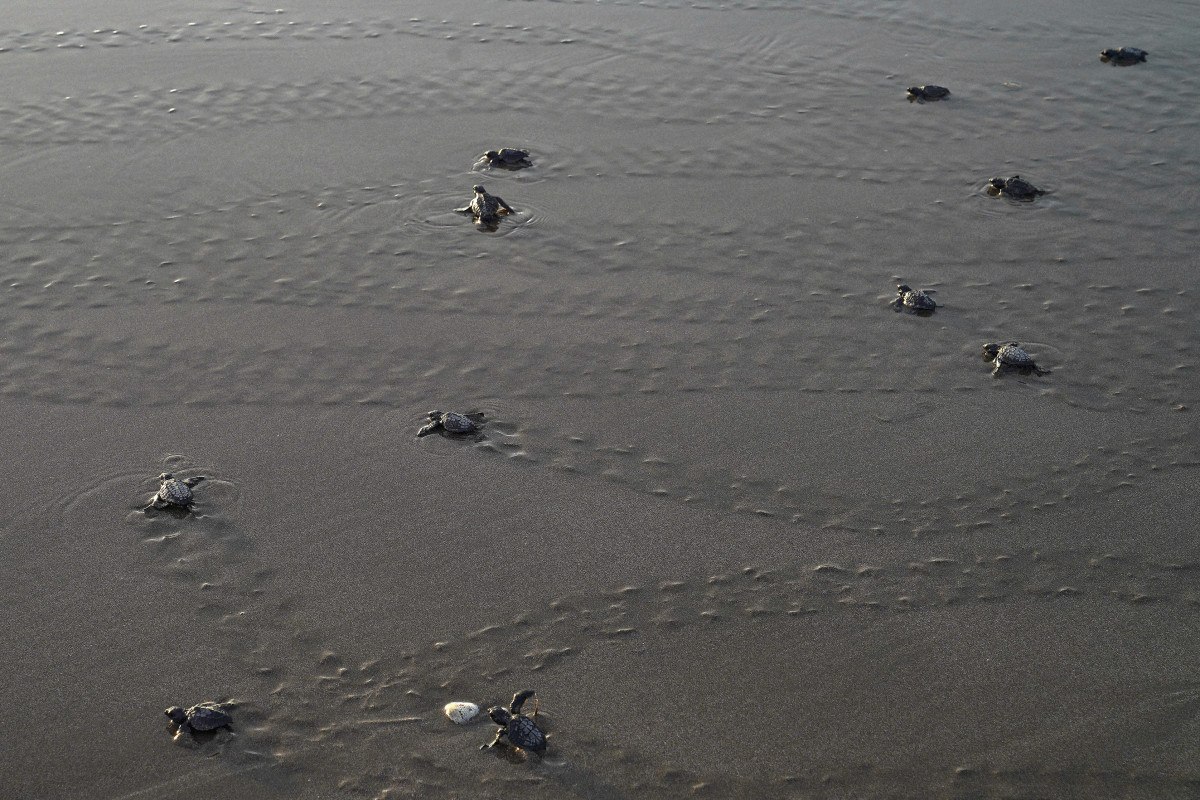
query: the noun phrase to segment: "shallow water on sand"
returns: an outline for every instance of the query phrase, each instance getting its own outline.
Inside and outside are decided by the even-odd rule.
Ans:
[[[987,3],[575,2],[302,3],[285,9],[107,1],[82,8],[17,2],[0,30],[0,62],[8,72],[0,169],[10,200],[0,218],[0,398],[10,430],[0,522],[1,669],[12,689],[0,726],[0,782],[13,797],[501,797],[1186,797],[1200,792],[1199,551],[1195,256],[1200,90],[1191,54],[1198,24],[1188,2],[1135,10],[1056,3],[1019,11]],[[551,745],[545,760],[479,750],[491,724],[452,725],[440,713],[450,699],[500,704],[526,685],[537,690]],[[231,703],[234,730],[173,744],[162,708],[210,699]],[[203,476],[193,514],[142,513],[162,470]],[[430,407],[484,413],[478,438],[413,437]],[[517,209],[489,234],[455,212],[478,182]],[[1017,339],[1049,374],[992,376],[982,344]],[[1048,192],[1031,204],[987,196],[987,180],[1018,173]],[[535,166],[515,172],[484,169],[474,157],[498,145],[530,148]],[[890,307],[898,282],[934,291],[936,314],[917,318]],[[1143,46],[1150,62],[1123,69],[1098,62],[1101,48]],[[947,102],[905,103],[905,86],[947,84]]]

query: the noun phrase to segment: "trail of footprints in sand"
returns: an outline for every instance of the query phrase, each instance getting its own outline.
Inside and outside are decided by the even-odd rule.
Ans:
[[[586,645],[628,646],[657,632],[811,619],[828,614],[917,614],[940,606],[1032,601],[1050,605],[1097,603],[1199,605],[1195,564],[1167,564],[1102,553],[998,554],[894,564],[808,564],[800,568],[744,571],[562,599],[458,638],[350,665],[322,647],[320,633],[301,629],[236,523],[234,494],[208,501],[231,507],[195,517],[131,519],[158,571],[198,597],[198,617],[271,689],[238,711],[245,758],[300,763],[307,748],[336,744],[378,754],[375,768],[366,772],[346,765],[339,789],[376,797],[421,796],[422,790],[456,786],[456,758],[438,750],[403,747],[414,737],[456,736],[437,711],[443,702],[489,691],[498,699],[510,689],[512,667],[548,675],[570,665]],[[290,229],[265,220],[234,219],[233,211],[285,216],[300,208],[277,198],[179,214],[174,220],[97,221],[89,232],[90,264],[74,261],[85,225],[37,226],[0,231],[6,246],[4,291],[21,308],[70,308],[81,300],[98,307],[151,297],[162,302],[373,305],[383,285],[396,292],[381,307],[415,313],[627,319],[630,297],[619,293],[529,297],[526,288],[458,294],[426,276],[353,275],[319,282],[325,262],[351,252],[332,252],[322,238],[300,241]],[[520,102],[495,100],[485,87],[456,85],[448,76],[105,92],[55,104],[8,103],[7,144],[121,142],[262,122],[378,115],[381,108],[428,108],[451,102],[486,109],[521,110]],[[550,468],[604,478],[680,502],[707,504],[806,525],[929,532],[995,523],[1027,504],[1010,482],[974,488],[930,509],[873,505],[827,520],[767,475],[706,476],[695,485],[727,487],[702,497],[667,456],[562,431],[525,431],[516,426],[516,448],[488,440],[478,445]],[[79,47],[202,46],[202,42],[356,39],[397,36],[483,38],[516,44],[584,47],[702,65],[719,54],[691,43],[686,49],[665,36],[552,24],[524,29],[503,25],[391,20],[307,22],[269,16],[113,31],[0,32],[0,50],[10,55]],[[9,357],[0,369],[0,392],[56,402],[206,402],[193,364],[262,363],[258,355],[188,343],[188,366],[165,369],[162,346],[138,350],[118,340],[6,320],[2,347]],[[564,789],[601,786],[606,779],[664,796],[783,796],[830,789],[886,787],[894,776],[863,769],[770,776],[751,782],[691,773],[615,745],[602,729],[553,732],[561,754],[550,769],[514,775],[487,762],[483,768],[497,785],[558,797]],[[746,354],[723,335],[662,343],[609,341],[593,372],[572,375],[571,349],[548,365],[544,386],[525,396],[498,370],[475,372],[463,387],[486,377],[499,392],[519,397],[718,392],[724,386],[744,386]],[[416,403],[433,385],[446,386],[446,375],[413,381],[427,365],[398,349],[277,348],[287,371],[227,377],[220,385],[258,386],[220,403]],[[594,79],[563,76],[550,92],[567,99],[566,111],[605,115],[619,108],[631,120],[667,117],[708,123],[770,123],[786,115],[755,69],[768,63],[787,72],[811,68],[814,59],[719,53],[750,72],[734,79],[630,92]],[[1035,506],[1069,501],[1072,493],[1119,489],[1171,465],[1195,465],[1197,456],[1178,440],[1103,448],[1070,464],[1053,465],[1018,484],[1042,487]],[[964,768],[943,777],[980,797],[1054,786],[1159,787],[1164,793],[1189,788],[1161,775],[1102,772],[1033,775]],[[689,318],[719,326],[753,328],[802,322],[811,311],[796,290],[793,304],[731,306],[727,297],[663,297],[654,307],[661,320]],[[780,174],[762,169],[763,155],[783,164],[794,143],[764,136],[745,152],[640,153],[641,162],[675,175]],[[853,338],[835,352],[845,371],[836,377],[812,370],[791,382],[759,381],[759,391],[911,392],[915,388],[847,377],[869,372],[869,341]],[[1153,383],[1149,394],[1165,406],[1179,398],[1173,373],[1190,366],[1190,349],[1150,364],[1164,319],[1141,331],[1134,316],[1106,331],[1146,359],[1137,381]],[[1079,302],[1112,305],[1115,301],[1163,315],[1180,342],[1196,327],[1185,290],[1089,286]],[[862,3],[809,7],[806,12],[876,20],[914,32],[934,24],[961,37],[986,35],[947,15],[919,22]],[[151,365],[175,390],[132,382],[138,397],[97,396],[111,378],[88,385],[87,367],[129,368],[132,376]],[[428,264],[443,255],[413,247],[405,236],[378,234],[354,242],[369,256],[414,255]],[[106,263],[128,263],[132,254],[163,253],[137,282],[115,282],[104,275]],[[813,158],[805,165],[831,177],[888,180],[885,170]],[[694,116],[694,107],[723,105],[722,98],[760,97],[761,115]],[[729,273],[778,288],[777,265],[761,267],[731,251]],[[515,375],[547,354],[510,341],[483,356],[503,355]],[[915,391],[941,391],[963,353],[933,348],[933,356],[955,362],[935,369]],[[322,374],[319,364],[383,361],[397,365],[381,382],[379,372]],[[312,653],[311,670],[283,668],[281,650],[300,645]],[[541,255],[524,256],[530,270],[552,267],[569,243],[551,243]],[[257,270],[265,262],[305,265],[264,284]],[[379,202],[388,190],[353,198],[348,186],[328,192],[350,204]],[[608,250],[622,235],[570,243],[570,249]],[[787,3],[726,3],[732,9],[794,9]],[[844,296],[831,276],[818,288],[824,302]],[[202,242],[188,230],[206,215],[214,221]],[[849,298],[875,314],[881,301],[870,294]],[[629,247],[628,264],[656,254]],[[1063,285],[1046,289],[1061,312]],[[1024,33],[1063,35],[1028,22]],[[663,9],[694,6],[670,2],[637,3]],[[827,57],[821,69],[840,72],[844,64]],[[696,240],[721,241],[720,231],[700,232]],[[1125,378],[1115,368],[1096,383]]]
[[[273,591],[273,570],[255,555],[254,539],[240,525],[241,492],[238,483],[212,470],[197,466],[179,455],[166,458],[161,468],[180,477],[203,475],[205,479],[196,490],[196,503],[189,511],[141,509],[141,505],[157,491],[158,480],[143,479],[125,521],[136,533],[135,558],[143,560],[149,573],[162,577],[195,600],[198,626],[194,646],[221,653],[223,659],[265,682],[277,674],[273,644],[295,633],[288,599]],[[202,743],[185,737],[176,740],[179,745],[221,752],[225,766],[236,770],[276,764],[275,741],[267,721],[269,703],[263,698],[224,697],[211,699],[232,703],[238,736],[218,735],[214,740]],[[82,514],[110,493],[125,493],[139,476],[123,474],[107,480],[67,505],[66,515]]]
[[[803,135],[786,150],[792,157],[818,149],[824,157],[812,160],[815,167],[828,168],[828,154],[852,150],[860,160],[866,148],[847,148],[841,114],[850,99],[871,99],[895,79],[856,71],[855,48],[877,46],[876,40],[846,41],[815,54],[786,40],[752,37],[717,48],[692,39],[632,29],[547,23],[520,25],[505,22],[408,19],[336,20],[294,20],[287,14],[242,14],[227,19],[141,24],[125,29],[0,32],[0,57],[93,47],[151,47],[201,49],[208,43],[258,42],[365,41],[396,36],[544,48],[554,62],[541,71],[536,63],[526,67],[525,84],[539,86],[536,93],[496,93],[487,82],[463,81],[459,72],[382,77],[375,75],[263,85],[259,83],[164,87],[140,86],[121,91],[0,104],[6,122],[0,140],[7,145],[52,145],[97,142],[147,142],[203,131],[271,123],[390,116],[466,107],[479,114],[491,111],[545,113],[545,97],[553,97],[556,112],[656,122],[668,121],[737,126],[740,133],[781,120],[803,127]],[[1052,91],[1054,101],[1072,103],[1072,114],[1011,113],[994,116],[986,127],[958,127],[948,134],[935,115],[914,115],[906,124],[916,142],[934,135],[990,141],[1005,135],[1027,135],[1030,129],[1092,131],[1099,127],[1143,133],[1154,117],[1115,115],[1084,101],[1105,91],[1107,73],[1097,72],[1095,79],[1068,86],[1029,87],[1039,99]],[[961,40],[996,37],[994,31],[980,32],[975,20],[935,14],[920,18],[859,4],[804,7],[804,15],[832,15],[885,22],[893,35],[914,35],[922,45],[930,27]],[[614,55],[693,67],[687,82],[640,83],[594,75],[589,65]],[[1172,126],[1197,127],[1200,115],[1193,104],[1178,101],[1178,87],[1142,84],[1138,93],[1149,101],[1145,109],[1165,108]],[[1057,43],[1065,36],[1081,39],[1098,35],[1097,31],[1010,22],[1005,27],[1015,40],[1041,35]],[[1024,87],[998,82],[973,88],[972,96],[984,107],[1011,100]],[[565,46],[582,51],[567,69],[552,56]],[[731,147],[720,156],[738,161]],[[742,167],[753,170],[762,160],[751,160]]]
[[[1086,602],[1140,605],[1173,605],[1192,614],[1200,605],[1196,563],[1161,563],[1112,553],[1031,552],[936,556],[898,564],[822,563],[774,570],[748,566],[738,571],[556,599],[544,608],[516,611],[511,618],[403,653],[384,653],[353,664],[323,647],[317,631],[304,635],[312,672],[293,671],[281,677],[272,690],[270,724],[282,762],[301,761],[311,747],[333,755],[338,789],[356,796],[384,798],[450,793],[473,783],[520,788],[534,796],[562,796],[563,789],[610,785],[621,792],[642,791],[649,796],[786,797],[912,784],[969,788],[982,797],[1004,796],[1004,790],[1050,790],[1060,781],[1077,788],[1094,783],[1110,794],[1115,787],[1181,789],[1188,779],[1131,771],[1054,771],[1051,767],[1006,772],[967,762],[941,775],[899,775],[867,764],[833,771],[807,765],[788,775],[764,775],[752,781],[683,771],[612,735],[612,722],[599,715],[592,730],[555,730],[552,698],[541,721],[552,733],[554,752],[518,775],[494,757],[468,761],[460,751],[473,749],[489,733],[486,724],[460,729],[447,723],[439,711],[443,703],[466,696],[502,698],[514,683],[574,670],[576,661],[598,646],[634,653],[668,632],[719,639],[725,625],[780,636],[780,624],[800,626],[828,614],[879,615],[912,614],[943,607],[1016,602],[1044,603],[1048,612]],[[1161,699],[1162,704],[1192,714],[1200,705],[1200,687],[1184,687]],[[339,764],[339,752],[354,752],[355,758]]]
[[[273,12],[232,8],[218,18],[143,22],[120,27],[104,26],[83,29],[0,31],[0,52],[13,55],[83,49],[181,45],[202,46],[207,43],[292,41],[297,42],[363,40],[402,37],[523,45],[581,45],[624,54],[698,65],[735,60],[765,69],[796,68],[834,57],[828,50],[818,56],[791,53],[758,39],[744,42],[742,47],[710,47],[701,42],[642,30],[539,20],[536,24],[515,23],[505,18],[503,4],[485,18],[457,20],[409,17],[350,19],[343,18],[299,19],[285,9]],[[995,29],[981,30],[976,16],[926,8],[919,16],[905,6],[888,7],[862,0],[847,2],[806,3],[802,10],[804,16],[854,20],[858,22],[886,24],[894,34],[927,35],[931,29],[963,41],[995,39]],[[562,3],[666,10],[731,11],[741,15],[748,11],[798,12],[795,2],[680,2],[641,0],[595,2],[591,0],[545,0],[550,6]],[[1082,22],[1067,24],[1034,19],[1008,19],[1004,31],[1016,40],[1039,36],[1080,40],[1100,36],[1108,31]],[[515,10],[534,4],[524,2],[512,5]]]
[[[100,92],[0,104],[0,111],[9,121],[0,133],[0,142],[10,147],[102,143],[150,143],[219,130],[307,121],[382,118],[470,108],[473,113],[544,113],[544,96],[498,95],[487,84],[463,83],[456,73],[389,77],[375,75],[278,83],[226,83],[169,87],[135,86],[120,92]],[[587,71],[550,69],[543,73],[525,76],[554,100],[555,112],[580,117],[610,118],[616,113],[626,122],[706,124],[715,135],[735,127],[739,136],[764,138],[764,147],[786,149],[770,176],[798,169],[817,176],[839,170],[860,170],[865,162],[895,158],[851,146],[856,135],[867,145],[869,133],[845,132],[844,109],[888,95],[901,99],[892,81],[876,78],[842,86],[833,99],[818,79],[814,85],[764,81],[759,75],[735,72],[692,80],[686,86],[636,85],[593,77]],[[1100,78],[1056,91],[1056,99],[1079,109],[1069,117],[1053,118],[1031,111],[1017,112],[986,127],[957,127],[947,133],[939,116],[914,117],[897,136],[914,144],[933,136],[981,142],[999,136],[1062,131],[1086,134],[1100,126],[1114,133],[1143,134],[1151,120],[1109,116],[1082,101],[1109,88]],[[669,174],[689,166],[694,174],[767,174],[761,159],[744,157],[734,146],[699,154],[673,169],[667,152],[662,155]],[[990,85],[976,87],[972,96],[983,105],[1025,100],[1024,90]],[[1173,162],[1194,169],[1192,154],[1167,142],[1131,143],[1134,158],[1141,151],[1167,147]],[[953,163],[906,164],[906,174],[918,181],[923,172],[950,170]],[[807,78],[834,78],[846,65],[823,63],[808,70]],[[1185,108],[1170,117],[1173,127],[1197,129],[1200,119]],[[1170,87],[1139,89],[1152,97],[1163,94],[1163,106],[1169,106]],[[605,160],[591,170],[621,171],[616,160]],[[888,175],[881,166],[876,178]]]

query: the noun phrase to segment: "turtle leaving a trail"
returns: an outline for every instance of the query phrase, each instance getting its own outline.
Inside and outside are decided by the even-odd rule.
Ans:
[[[457,412],[443,412],[436,410],[428,412],[428,421],[417,433],[417,438],[440,432],[455,435],[466,435],[478,432],[483,418],[483,414],[461,414]]]
[[[994,196],[1003,196],[1020,201],[1029,202],[1041,195],[1046,194],[1044,190],[1039,189],[1018,175],[1007,178],[996,177],[990,180],[987,191]]]
[[[897,288],[897,298],[892,302],[897,310],[906,310],[923,315],[931,315],[938,305],[924,290],[914,290],[906,284],[899,284]]]
[[[185,510],[191,507],[194,501],[192,488],[205,479],[203,476],[198,476],[180,479],[175,477],[172,473],[162,473],[157,478],[160,482],[160,487],[150,502],[143,510],[172,508],[179,510]]]
[[[480,161],[486,161],[489,166],[503,169],[516,170],[532,166],[529,151],[515,148],[501,148],[497,150],[488,150],[480,157]]]
[[[1019,343],[1014,341],[1000,342],[984,344],[982,352],[983,360],[993,363],[993,376],[997,376],[1006,371],[1017,371],[1023,374],[1034,374],[1038,376],[1050,374],[1050,371],[1040,369],[1031,355],[1021,347]]]
[[[1108,48],[1100,52],[1100,61],[1107,63],[1111,63],[1117,66],[1128,66],[1147,61],[1148,52],[1138,48],[1126,47],[1119,48]]]
[[[177,735],[181,735],[191,732],[209,732],[225,727],[229,727],[232,723],[232,717],[224,711],[222,704],[206,701],[186,709],[176,706],[168,707],[164,713],[174,724],[178,726]]]
[[[499,218],[504,215],[516,213],[504,200],[497,196],[488,193],[483,185],[477,184],[472,187],[475,194],[467,206],[454,210],[459,213],[470,213],[480,225],[494,228],[499,222]]]
[[[489,743],[480,746],[481,751],[493,748],[505,738],[511,746],[543,756],[547,748],[547,739],[545,734],[532,719],[521,713],[524,703],[535,696],[535,691],[526,689],[515,694],[508,708],[497,706],[488,709],[489,716],[499,727],[493,740]],[[533,716],[537,715],[537,702],[535,698],[535,708]]]
[[[930,85],[915,86],[907,88],[907,99],[911,102],[915,102],[936,101],[945,99],[949,97],[951,93],[949,89],[945,87],[930,84]]]

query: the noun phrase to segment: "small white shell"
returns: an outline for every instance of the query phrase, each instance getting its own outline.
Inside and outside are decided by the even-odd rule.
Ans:
[[[444,707],[444,713],[450,720],[457,724],[465,724],[477,716],[480,712],[479,706],[470,702],[465,702],[457,701],[448,703]]]

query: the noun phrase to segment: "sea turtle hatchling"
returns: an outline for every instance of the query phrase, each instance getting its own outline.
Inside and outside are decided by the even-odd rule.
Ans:
[[[532,166],[529,151],[515,148],[501,148],[497,150],[488,150],[478,159],[485,162],[491,167],[514,170]]]
[[[194,501],[192,488],[206,479],[202,476],[198,476],[186,478],[177,478],[171,473],[164,472],[156,478],[160,483],[160,487],[150,502],[143,510],[172,508],[179,509],[188,509]]]
[[[206,701],[186,709],[176,706],[168,707],[164,713],[178,727],[177,736],[190,732],[207,732],[230,726],[233,721],[231,716],[225,712],[223,705],[215,702]]]
[[[1138,48],[1126,47],[1119,48],[1108,48],[1100,52],[1100,61],[1107,63],[1111,63],[1117,66],[1128,66],[1147,61],[1148,52]]]
[[[434,409],[427,414],[429,420],[417,433],[418,438],[439,432],[455,435],[464,435],[476,433],[479,429],[483,414],[461,414],[457,412],[442,412]]]
[[[1028,202],[1033,200],[1038,196],[1045,194],[1044,190],[1039,189],[1018,175],[1007,178],[996,177],[991,179],[987,188],[989,194],[996,196],[1002,195],[1015,200]]]
[[[524,690],[515,694],[509,707],[494,706],[488,709],[489,716],[499,727],[493,740],[489,743],[480,746],[481,751],[493,748],[505,738],[511,746],[535,753],[540,757],[544,755],[548,745],[546,735],[531,718],[521,714],[524,703],[535,695],[534,690]],[[538,714],[536,704],[533,716]]]
[[[929,294],[923,290],[915,290],[905,284],[899,284],[897,288],[897,298],[892,302],[898,310],[908,310],[920,314],[930,314],[936,309],[937,304]]]
[[[936,101],[945,99],[949,97],[951,93],[949,89],[945,87],[930,84],[930,85],[915,86],[907,88],[907,97],[910,102]]]
[[[982,351],[983,360],[993,363],[993,375],[997,376],[1003,371],[1014,370],[1026,374],[1032,373],[1039,376],[1049,374],[1049,371],[1040,369],[1031,355],[1021,347],[1019,343],[1014,341],[989,343],[984,345]]]
[[[488,226],[498,225],[500,216],[515,213],[513,209],[500,197],[488,193],[483,185],[477,184],[472,187],[475,194],[467,206],[454,210],[459,213],[471,213],[478,223]]]

